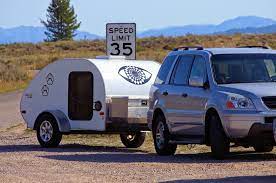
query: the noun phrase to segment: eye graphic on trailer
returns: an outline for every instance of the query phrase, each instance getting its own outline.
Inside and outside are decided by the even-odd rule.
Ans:
[[[141,85],[145,84],[151,79],[152,75],[151,73],[144,69],[138,67],[132,66],[124,66],[120,68],[118,73],[119,73],[120,77],[121,76],[127,81],[133,84],[137,85]]]

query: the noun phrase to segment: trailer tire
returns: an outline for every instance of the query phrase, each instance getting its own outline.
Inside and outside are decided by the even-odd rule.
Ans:
[[[44,114],[38,118],[37,125],[37,130],[36,128],[37,133],[37,137],[39,144],[43,147],[48,148],[57,147],[61,141],[62,137],[62,133],[59,130],[59,128],[55,118],[50,114]]]
[[[256,144],[258,145],[254,145],[253,147],[256,152],[271,152],[273,150],[274,146],[272,145]]]
[[[145,141],[146,133],[144,132],[135,132],[131,133],[124,133],[120,134],[120,136],[121,142],[126,146],[124,147],[131,148],[137,148],[141,146],[144,142]]]

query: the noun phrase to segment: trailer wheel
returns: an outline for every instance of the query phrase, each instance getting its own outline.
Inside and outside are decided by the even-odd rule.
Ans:
[[[38,119],[37,124],[38,122],[37,129],[37,137],[38,141],[42,147],[50,148],[51,147],[57,147],[59,144],[62,138],[62,135],[60,131],[59,130],[58,125],[55,119],[52,115],[48,114],[45,114]]]
[[[126,133],[120,134],[121,142],[128,148],[137,148],[139,147],[144,143],[146,134],[145,132],[135,132],[131,133]]]
[[[253,146],[254,150],[257,152],[271,152],[273,149],[274,148],[273,145],[267,145],[261,144],[257,144]]]

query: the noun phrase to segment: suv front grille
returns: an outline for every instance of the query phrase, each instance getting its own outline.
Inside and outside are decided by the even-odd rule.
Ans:
[[[271,96],[267,97],[262,97],[262,99],[264,103],[268,108],[272,109],[276,109],[276,96]]]

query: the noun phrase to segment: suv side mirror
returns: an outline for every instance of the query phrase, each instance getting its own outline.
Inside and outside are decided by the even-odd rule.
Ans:
[[[190,86],[199,87],[204,87],[204,79],[200,77],[193,77],[189,79],[189,84]]]

